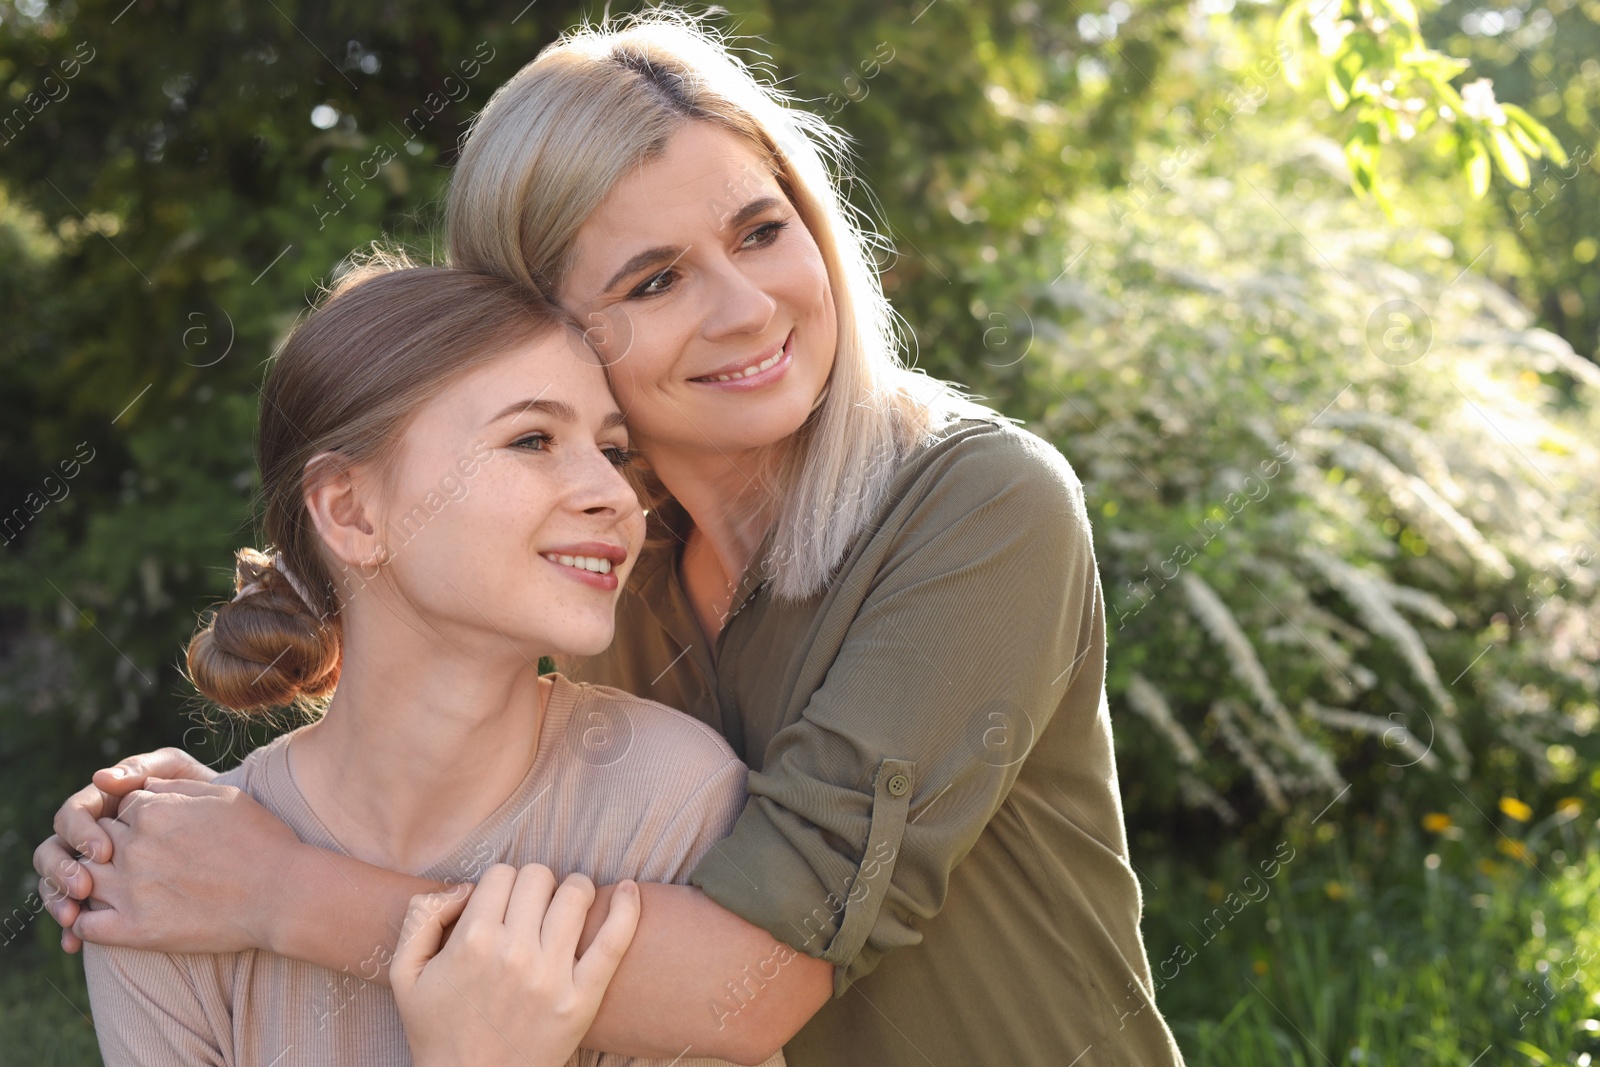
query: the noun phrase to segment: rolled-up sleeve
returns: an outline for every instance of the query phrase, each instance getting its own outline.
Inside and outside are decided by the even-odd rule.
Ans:
[[[828,594],[812,644],[835,654],[797,720],[773,735],[761,770],[749,776],[750,799],[730,835],[699,863],[691,880],[719,903],[795,947],[836,965],[836,994],[873,970],[884,953],[920,941],[919,923],[941,911],[952,873],[1004,802],[1033,743],[1060,707],[1098,709],[1104,654],[1103,608],[1081,484],[1060,454],[1033,436],[1015,431],[991,435],[972,447],[953,446],[907,485]],[[1062,699],[1080,678],[1097,691],[1082,701]]]

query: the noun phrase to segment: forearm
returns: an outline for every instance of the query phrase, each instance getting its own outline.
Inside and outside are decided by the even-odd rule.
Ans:
[[[295,851],[285,867],[280,890],[268,904],[270,913],[265,925],[264,947],[279,955],[356,975],[361,978],[387,985],[389,965],[412,895],[442,890],[445,884],[376,867],[346,856],[305,844]]]
[[[583,1044],[587,1047],[623,1055],[670,1059],[686,1053],[757,1064],[776,1051],[829,999],[833,986],[833,967],[777,941],[767,932],[719,906],[695,887],[640,883],[642,909],[637,931]],[[607,912],[612,886],[599,890],[580,948],[586,948]]]
[[[831,997],[833,967],[775,941],[769,933],[719,906],[694,887],[641,883],[641,921],[583,1045],[627,1056],[671,1059],[686,1053],[757,1064],[781,1047]],[[282,891],[271,901],[265,947],[278,954],[388,985],[388,967],[412,895],[444,889],[442,884],[376,867],[306,844],[285,864]],[[579,949],[586,949],[608,912],[613,886],[599,889]]]

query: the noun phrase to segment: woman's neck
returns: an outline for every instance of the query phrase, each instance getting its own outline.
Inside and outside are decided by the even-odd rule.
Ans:
[[[735,584],[748,568],[773,522],[772,494],[774,489],[771,472],[778,466],[778,456],[771,450],[753,450],[726,454],[714,451],[662,452],[646,449],[651,468],[666,490],[688,514],[695,529],[720,566],[727,585]]]
[[[294,739],[290,759],[297,784],[312,809],[335,837],[355,858],[399,871],[419,872],[435,864],[506,801],[526,777],[536,757],[550,683],[538,677],[537,657],[527,658],[508,646],[475,651],[400,623],[387,604],[369,603],[347,613],[344,623],[344,665],[336,693],[325,716]]]

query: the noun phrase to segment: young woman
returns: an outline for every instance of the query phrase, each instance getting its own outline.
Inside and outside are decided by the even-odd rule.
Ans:
[[[101,1045],[110,1065],[313,1064],[419,1064],[566,1063],[591,1022],[637,920],[637,894],[630,881],[582,960],[574,960],[597,880],[683,881],[743,807],[745,768],[710,728],[652,702],[538,672],[541,655],[589,656],[610,644],[616,595],[637,560],[644,524],[634,489],[618,469],[629,461],[627,436],[598,362],[562,313],[514,282],[445,269],[372,267],[352,275],[287,340],[262,389],[258,453],[271,553],[240,552],[234,600],[220,606],[191,643],[187,662],[196,687],[218,704],[243,712],[327,699],[325,715],[261,748],[219,779],[279,818],[305,845],[440,882],[482,881],[473,893],[417,899],[390,975],[394,993],[360,980],[392,963],[385,944],[352,975],[257,950],[208,955],[89,945],[84,961]],[[626,718],[638,750],[625,766],[583,743],[586,722]],[[444,925],[460,917],[448,946],[438,951]],[[561,886],[540,861],[575,875]],[[573,1062],[613,1060],[588,1051]]]
[[[717,42],[681,19],[657,15],[618,31],[583,31],[549,48],[498,92],[477,119],[453,181],[448,215],[451,260],[541,290],[586,324],[643,460],[653,534],[622,596],[614,644],[576,667],[577,676],[662,700],[715,727],[750,766],[749,801],[732,830],[694,869],[693,888],[642,885],[643,917],[586,1041],[595,1048],[670,1055],[687,1046],[756,1058],[784,1041],[790,1064],[1071,1063],[1166,1065],[1181,1059],[1157,1010],[1139,929],[1140,891],[1128,858],[1104,689],[1105,618],[1081,483],[1048,444],[903,367],[894,322],[858,230],[829,173],[838,136],[812,114],[790,107]],[[35,865],[62,884],[51,909],[75,938],[193,948],[241,942],[334,966],[350,965],[422,885],[348,862],[313,862],[231,794],[191,782],[136,794],[144,828],[111,844],[92,821],[150,775],[209,779],[210,771],[172,751],[134,758],[121,781],[104,772],[65,805]],[[752,927],[799,953],[782,965],[749,950]],[[113,855],[112,866],[74,872],[68,844]],[[91,886],[115,904],[114,918],[78,911]]]

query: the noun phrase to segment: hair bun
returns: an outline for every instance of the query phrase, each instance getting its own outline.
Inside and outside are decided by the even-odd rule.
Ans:
[[[187,662],[191,680],[204,695],[228,709],[247,711],[286,706],[328,694],[337,683],[341,660],[339,630],[331,620],[320,618],[270,556],[253,549],[242,549],[237,556],[234,600],[221,605],[188,645]]]

